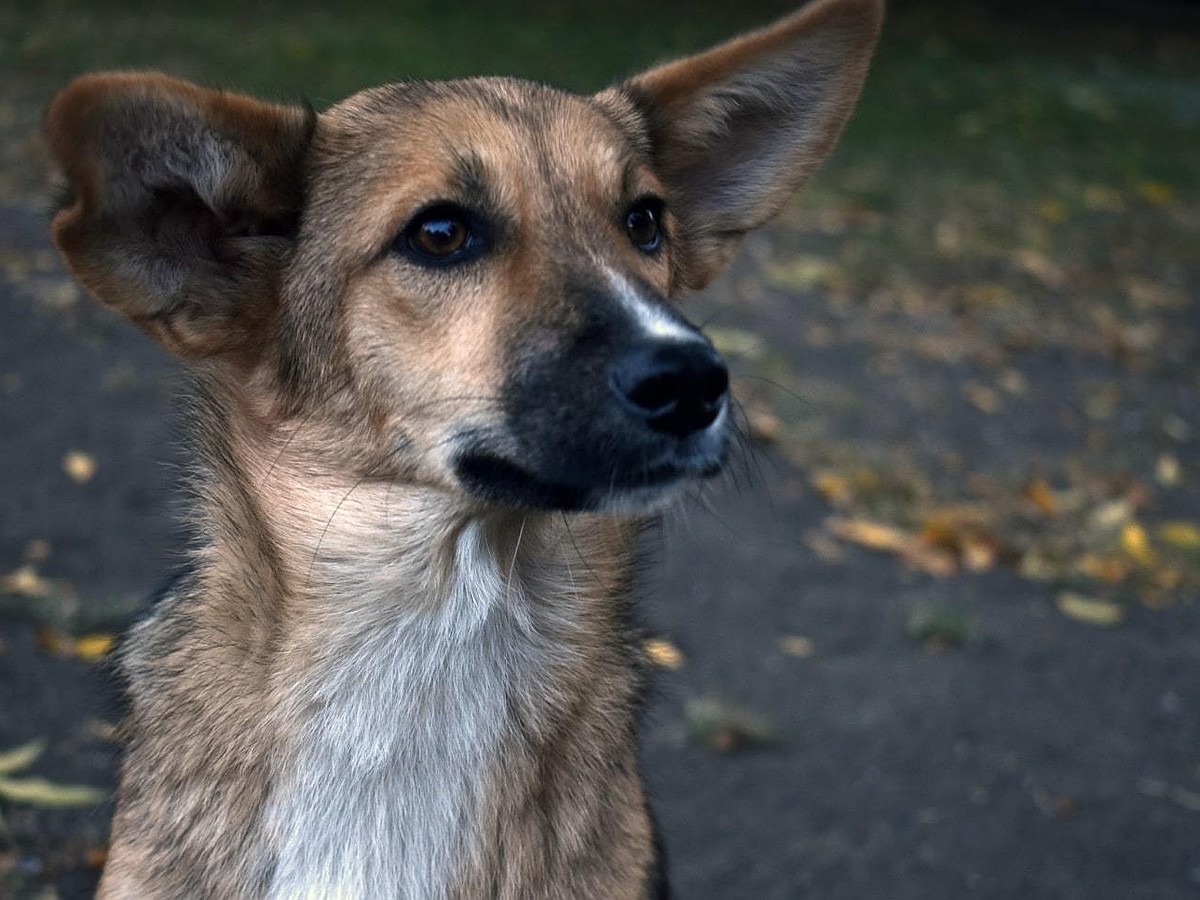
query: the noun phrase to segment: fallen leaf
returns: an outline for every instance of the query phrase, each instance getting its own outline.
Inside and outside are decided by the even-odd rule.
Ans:
[[[1080,574],[1110,583],[1116,583],[1122,581],[1131,574],[1132,566],[1130,562],[1123,558],[1117,558],[1090,553],[1085,553],[1076,560],[1075,568]]]
[[[1004,390],[1012,394],[1017,395],[1026,393],[1028,386],[1027,378],[1017,369],[1010,368],[1004,370],[999,377],[998,382]]]
[[[752,361],[759,359],[765,354],[766,346],[762,338],[754,333],[739,329],[714,327],[705,330],[714,347],[723,355],[739,357]]]
[[[780,639],[780,649],[784,654],[795,657],[806,658],[813,656],[815,651],[815,646],[812,640],[804,636],[788,635]]]
[[[781,420],[770,410],[758,404],[747,407],[746,412],[747,425],[750,439],[758,443],[766,444],[775,443],[780,437],[782,430]]]
[[[33,598],[44,598],[50,596],[53,592],[53,583],[38,574],[35,567],[31,565],[25,565],[8,575],[0,577],[0,593],[13,594]]]
[[[1098,626],[1107,627],[1118,625],[1124,620],[1126,612],[1124,606],[1113,602],[1085,596],[1072,592],[1063,592],[1058,596],[1057,607],[1062,614],[1079,621]]]
[[[27,768],[37,760],[44,750],[46,745],[44,739],[38,739],[6,751],[0,752],[0,776],[9,775]]]
[[[1030,275],[1048,287],[1056,288],[1061,287],[1065,279],[1065,274],[1060,266],[1043,254],[1031,249],[1026,248],[1016,252],[1013,258],[1018,268]]]
[[[1083,194],[1084,205],[1090,210],[1100,212],[1122,212],[1125,208],[1124,198],[1117,190],[1101,185],[1093,184],[1085,187]]]
[[[1057,502],[1053,491],[1043,479],[1038,478],[1027,482],[1022,491],[1022,496],[1047,515],[1054,515],[1057,510]]]
[[[1160,455],[1156,463],[1156,479],[1163,487],[1174,487],[1178,485],[1181,479],[1181,467],[1177,457],[1169,453],[1165,453]]]
[[[52,550],[50,542],[43,539],[32,539],[27,542],[24,551],[26,560],[32,563],[39,563],[44,562],[50,557]]]
[[[85,484],[93,478],[97,469],[97,463],[94,457],[82,451],[71,450],[63,458],[62,464],[64,472],[77,484]]]
[[[58,657],[93,662],[101,660],[112,650],[117,641],[116,635],[109,633],[94,633],[76,637],[49,626],[43,626],[37,630],[37,641],[41,649]]]
[[[1144,528],[1137,521],[1129,521],[1124,524],[1121,531],[1121,548],[1133,560],[1143,566],[1152,566],[1156,561],[1156,557],[1150,545],[1148,536]]]
[[[880,552],[894,553],[899,556],[909,565],[936,576],[947,576],[955,573],[958,568],[956,557],[940,548],[927,545],[920,537],[897,527],[864,519],[841,519],[833,518],[826,523],[830,532],[843,540]]]
[[[963,387],[963,393],[972,405],[981,411],[990,414],[997,412],[1001,405],[1001,396],[996,390],[980,383],[969,380]]]
[[[1170,185],[1160,181],[1143,181],[1138,186],[1138,193],[1141,198],[1153,205],[1163,205],[1172,201],[1175,197],[1175,189]]]
[[[108,655],[117,643],[116,635],[109,633],[93,633],[75,638],[73,642],[73,654],[76,658],[90,662],[98,661]]]
[[[814,473],[812,477],[812,483],[815,489],[833,506],[842,506],[848,504],[853,498],[853,491],[849,479],[833,471],[825,470]]]
[[[1127,500],[1113,500],[1105,503],[1096,508],[1089,517],[1089,521],[1093,528],[1103,531],[1112,531],[1130,519],[1133,513],[1133,506]]]
[[[1194,523],[1185,521],[1170,521],[1162,524],[1158,530],[1159,538],[1165,543],[1178,549],[1189,550],[1200,550],[1200,526]]]
[[[65,808],[91,806],[102,802],[107,796],[107,792],[91,786],[59,784],[39,778],[11,779],[0,777],[0,796],[10,801],[42,808]]]
[[[874,550],[886,552],[900,552],[911,546],[915,539],[912,534],[890,525],[862,519],[832,519],[829,523],[829,530],[839,538]]]
[[[652,638],[643,641],[643,651],[649,660],[658,667],[670,670],[678,670],[684,666],[684,658],[682,652],[670,641],[660,638]]]
[[[763,718],[744,709],[713,699],[688,701],[685,710],[685,718],[689,735],[693,740],[721,753],[726,754],[768,745],[774,742],[774,736],[771,728]]]

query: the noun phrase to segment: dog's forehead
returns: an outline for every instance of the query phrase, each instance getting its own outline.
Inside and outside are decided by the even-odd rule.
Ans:
[[[361,148],[375,167],[403,166],[411,172],[420,166],[433,175],[473,163],[482,175],[578,183],[580,176],[617,177],[642,156],[639,139],[594,100],[537,83],[505,78],[476,78],[438,82],[405,82],[364,91],[330,109],[322,119],[344,149],[347,139]]]

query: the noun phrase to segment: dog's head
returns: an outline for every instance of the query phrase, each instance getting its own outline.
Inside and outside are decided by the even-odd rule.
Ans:
[[[745,234],[770,219],[834,144],[860,91],[881,19],[880,0],[821,0],[775,25],[694,57],[663,65],[591,97],[509,79],[403,83],[365,91],[320,114],[217,92],[155,74],[117,73],[82,77],[57,96],[47,113],[48,142],[70,181],[71,197],[53,221],[54,238],[77,278],[101,299],[242,398],[236,405],[265,421],[325,421],[323,453],[364,477],[407,478],[489,503],[563,509],[616,508],[653,502],[687,479],[712,474],[723,463],[730,417],[726,368],[709,342],[675,308],[681,292],[702,287],[728,263]]]

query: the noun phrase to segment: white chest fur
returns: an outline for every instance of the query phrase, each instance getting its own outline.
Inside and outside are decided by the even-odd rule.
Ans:
[[[511,568],[495,558],[479,525],[468,525],[457,539],[454,573],[442,601],[427,608],[403,611],[381,626],[378,619],[331,636],[328,656],[293,701],[302,723],[293,758],[280,775],[266,806],[264,824],[278,854],[269,898],[402,898],[416,900],[442,897],[479,844],[477,815],[508,731],[508,698],[539,669],[537,641],[531,639],[525,599],[510,583]]]

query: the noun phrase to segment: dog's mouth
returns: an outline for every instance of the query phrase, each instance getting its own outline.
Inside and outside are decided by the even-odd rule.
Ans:
[[[525,508],[571,511],[605,511],[628,512],[650,510],[668,501],[687,483],[716,476],[723,469],[723,453],[678,460],[670,460],[612,469],[606,476],[577,479],[543,475],[494,453],[482,450],[473,450],[458,456],[454,466],[458,479],[469,494],[490,503]]]

